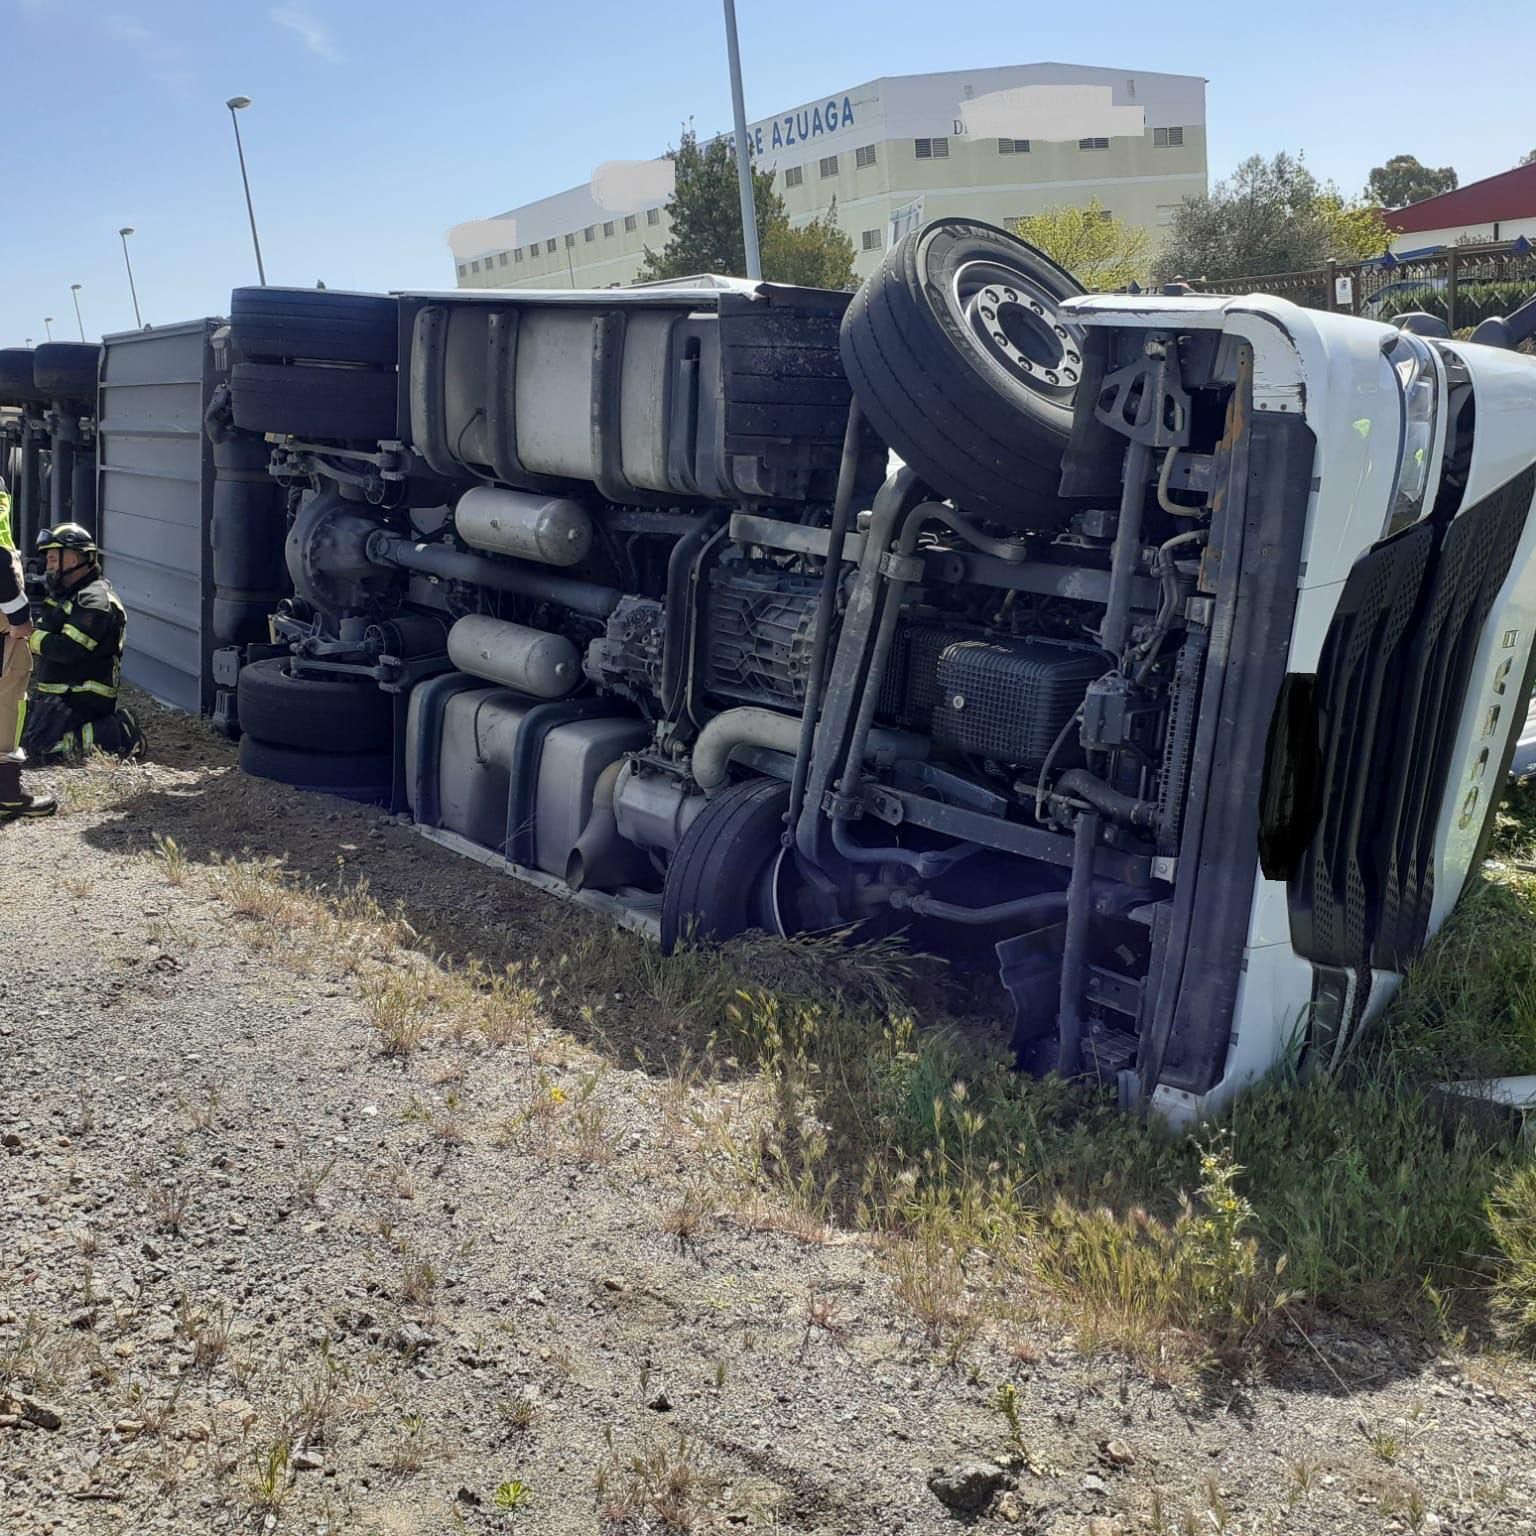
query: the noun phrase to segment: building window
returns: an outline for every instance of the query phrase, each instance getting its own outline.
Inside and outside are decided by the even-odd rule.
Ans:
[[[470,269],[472,273],[478,273],[480,270],[480,262],[477,258],[470,263]]]
[[[660,222],[660,209],[653,208],[646,211],[647,226],[657,226]]]
[[[819,168],[820,176],[824,179],[838,175],[838,157],[834,155],[820,159]]]
[[[625,232],[635,232],[637,227],[637,218],[634,214],[624,217],[624,228]]]
[[[882,243],[880,229],[870,229],[862,232],[861,244],[864,251],[880,250]]]
[[[576,237],[574,233],[567,233],[564,238],[564,243],[567,249],[574,247]]]
[[[605,221],[603,225],[603,234],[605,238],[613,237],[615,233],[615,223],[612,221]]]
[[[1031,143],[1030,139],[999,138],[997,142],[998,153],[1003,155],[1014,154],[1026,154],[1031,152]]]
[[[947,159],[949,154],[949,139],[946,137],[918,138],[914,141],[916,159]]]
[[[1106,137],[1088,137],[1079,140],[1079,149],[1085,151],[1108,150],[1110,140]]]
[[[786,168],[784,175],[785,188],[800,187],[803,183],[803,167],[799,166]]]
[[[1184,142],[1184,130],[1182,126],[1154,128],[1154,147],[1182,147]]]
[[[530,258],[537,258],[539,254],[539,246],[536,241],[529,246],[528,251]]]
[[[1100,221],[1105,222],[1111,221],[1113,217],[1112,210],[1101,208],[1095,211]]]
[[[874,166],[877,162],[877,148],[874,144],[856,148],[856,168],[866,168]]]
[[[502,252],[498,254],[498,265],[502,267],[507,267],[509,260],[509,256],[507,252]]]
[[[546,239],[545,249],[547,254],[554,254],[557,248],[557,241],[553,238]]]
[[[1173,224],[1178,205],[1157,205],[1156,212],[1156,222],[1159,227],[1168,227]]]
[[[522,263],[524,259],[524,250],[520,247],[514,250],[513,255],[514,262],[518,263]]]
[[[466,276],[468,271],[467,263],[459,263],[457,266],[458,277],[462,278]]]
[[[589,244],[595,240],[596,233],[595,226],[586,226],[583,230],[583,241]]]

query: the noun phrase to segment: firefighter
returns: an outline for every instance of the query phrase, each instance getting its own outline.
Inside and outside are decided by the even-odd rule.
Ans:
[[[27,795],[21,788],[21,768],[24,758],[20,743],[27,705],[27,686],[31,671],[31,655],[28,644],[32,629],[21,564],[13,540],[10,517],[10,499],[4,478],[0,478],[0,825],[25,817],[50,816],[58,807],[51,797]]]
[[[117,706],[126,627],[126,611],[102,572],[95,538],[79,523],[65,523],[39,534],[36,550],[45,557],[47,598],[29,642],[34,661],[33,696],[25,724],[22,747],[33,761],[57,760],[98,750],[124,757],[140,756],[145,742],[131,714]]]

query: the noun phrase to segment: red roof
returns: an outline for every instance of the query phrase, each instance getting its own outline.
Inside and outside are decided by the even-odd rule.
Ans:
[[[1397,233],[1406,233],[1480,225],[1504,220],[1536,218],[1536,161],[1385,214],[1386,224]]]

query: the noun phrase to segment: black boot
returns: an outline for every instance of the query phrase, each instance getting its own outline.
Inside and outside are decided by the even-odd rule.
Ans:
[[[0,824],[24,818],[39,818],[53,815],[57,809],[57,802],[52,796],[33,796],[22,791],[21,783],[21,765],[19,761],[0,758]]]

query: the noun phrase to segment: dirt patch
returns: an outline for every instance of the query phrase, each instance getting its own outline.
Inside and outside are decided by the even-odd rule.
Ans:
[[[0,1526],[7,1533],[773,1530],[811,1533],[944,1532],[961,1521],[1069,1535],[1127,1530],[1518,1532],[1536,1530],[1536,1380],[1528,1366],[1486,1358],[1434,1358],[1393,1332],[1319,1328],[1265,1380],[1164,1387],[1113,1359],[1088,1357],[1043,1320],[1010,1347],[984,1330],[960,1352],[930,1343],[875,1246],[853,1231],[747,1217],[729,1194],[718,1132],[763,1090],[750,1071],[698,1073],[682,1064],[701,1048],[684,972],[670,993],[644,945],[425,842],[379,812],[242,778],[229,747],[196,723],[147,709],[154,761],[51,775],[65,814],[0,832],[12,937],[0,985]],[[388,1055],[380,1014],[387,1007],[422,1010],[422,1043]],[[486,979],[520,967],[502,989],[445,982],[439,956]]]

